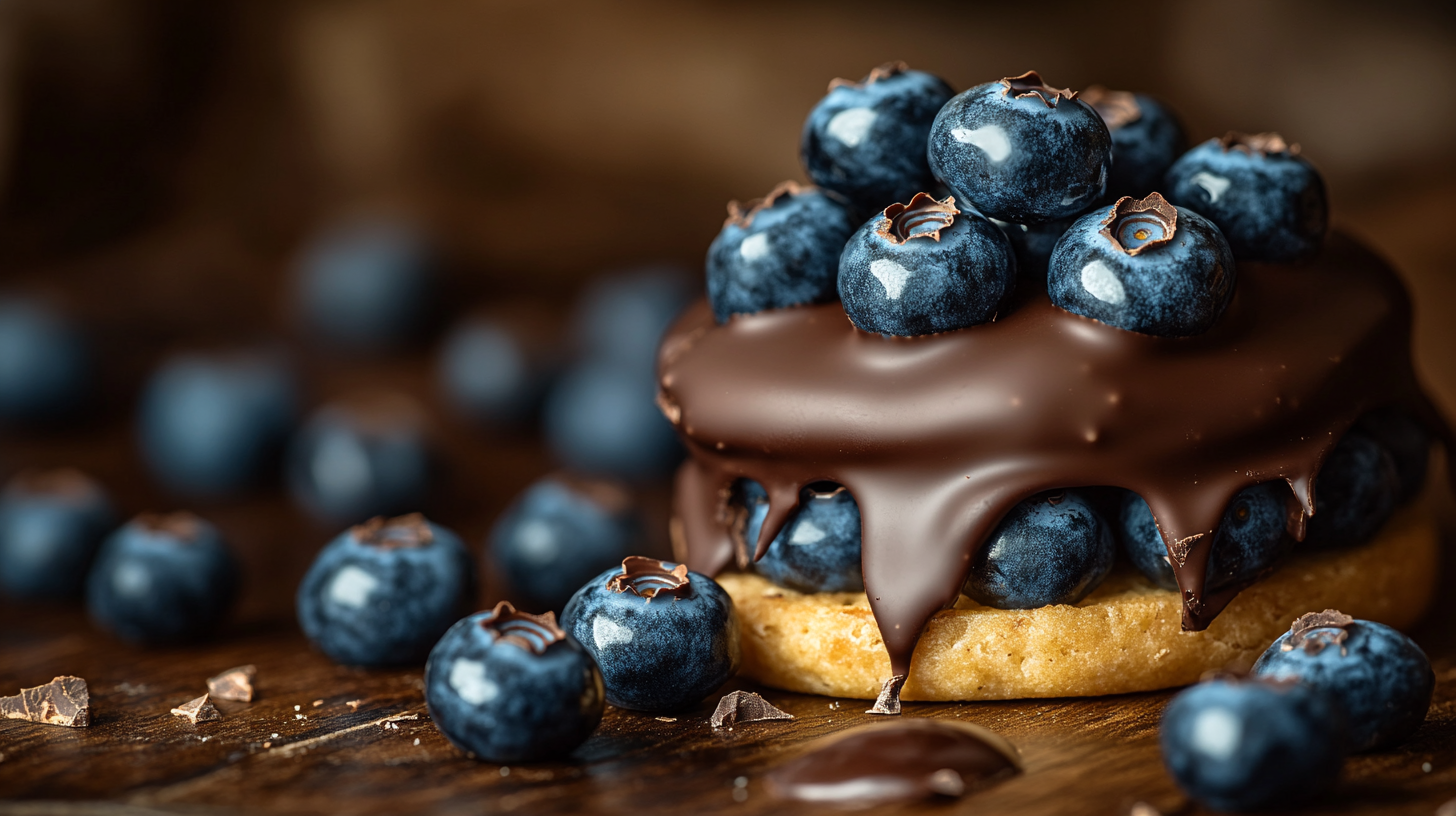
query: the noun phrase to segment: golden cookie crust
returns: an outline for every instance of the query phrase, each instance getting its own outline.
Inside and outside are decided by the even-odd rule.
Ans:
[[[1330,608],[1404,629],[1418,621],[1433,599],[1438,578],[1440,538],[1435,518],[1424,502],[1402,509],[1370,544],[1347,551],[1291,557],[1270,577],[1242,592],[1205,632],[1182,632],[1178,593],[1157,588],[1123,561],[1098,589],[1080,603],[1023,610],[985,608],[962,595],[955,608],[937,613],[920,639],[902,696],[907,701],[983,700],[1103,695],[1154,690],[1193,683],[1205,671],[1241,664],[1246,667],[1301,614]],[[743,675],[766,685],[792,691],[873,700],[891,671],[865,593],[799,593],[776,586],[756,574],[730,573],[717,578],[734,600],[742,627]]]

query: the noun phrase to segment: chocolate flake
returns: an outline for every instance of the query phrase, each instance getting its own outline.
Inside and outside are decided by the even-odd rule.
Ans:
[[[681,596],[691,585],[686,564],[672,565],[661,560],[637,556],[629,556],[622,561],[622,572],[611,576],[606,585],[609,590],[619,593],[630,591],[638,596],[649,600],[662,595]]]
[[[1003,95],[1021,98],[1035,96],[1041,99],[1048,108],[1055,108],[1062,99],[1070,101],[1077,98],[1078,92],[1067,89],[1058,89],[1047,85],[1034,69],[1016,77],[1005,77],[1000,82],[1004,87]]]
[[[1081,98],[1099,114],[1110,132],[1140,120],[1142,112],[1133,93],[1125,91],[1112,91],[1100,85],[1092,85],[1082,91]]]
[[[953,225],[955,216],[962,213],[955,206],[954,196],[949,196],[943,201],[938,201],[932,196],[922,192],[914,195],[908,204],[895,203],[884,209],[877,229],[878,233],[892,244],[901,245],[916,237],[924,237],[939,242],[941,231]]]
[[[208,679],[207,686],[211,697],[220,700],[243,702],[252,702],[254,695],[254,684],[257,672],[256,665],[249,664],[232,668]]]
[[[1177,209],[1159,193],[1153,192],[1141,200],[1128,196],[1122,197],[1110,208],[1099,232],[1127,255],[1134,256],[1146,250],[1166,245],[1175,238],[1177,230]],[[1140,242],[1130,247],[1125,246],[1121,238],[1129,229],[1134,230],[1133,237]]]
[[[847,79],[839,78],[833,79],[829,84],[827,91],[831,92],[837,88],[843,86],[854,88],[861,88],[879,81],[884,80],[908,71],[910,66],[904,61],[891,61],[874,68],[863,80],[856,82]]]
[[[1300,152],[1300,146],[1296,143],[1288,143],[1276,132],[1253,134],[1246,134],[1234,131],[1230,131],[1218,140],[1224,152],[1235,149],[1254,155],[1264,156],[1281,154],[1296,155]]]
[[[906,680],[906,675],[894,675],[885,681],[880,693],[871,709],[866,710],[866,714],[889,715],[899,715],[901,711],[900,692]]]
[[[1297,648],[1303,648],[1306,654],[1315,655],[1323,651],[1327,646],[1339,645],[1342,656],[1346,654],[1345,643],[1349,636],[1348,626],[1356,621],[1353,617],[1333,609],[1327,609],[1322,612],[1308,613],[1297,618],[1292,624],[1289,637],[1281,647],[1281,651],[1291,651]]]
[[[736,690],[722,696],[709,722],[714,729],[745,723],[776,720],[793,720],[794,716],[774,706],[757,693]]]
[[[207,693],[178,707],[171,709],[171,714],[186,719],[192,724],[219,720],[223,717],[211,701]]]
[[[21,690],[18,695],[0,698],[0,717],[68,727],[86,727],[90,725],[89,710],[89,692],[85,679],[73,676],[58,676],[45,685]]]
[[[758,213],[774,206],[778,199],[787,196],[796,196],[808,191],[813,187],[801,185],[793,180],[787,180],[777,185],[769,194],[761,198],[751,200],[745,204],[734,200],[727,205],[728,217],[725,221],[725,226],[734,225],[747,230]]]
[[[557,624],[554,612],[550,611],[537,615],[518,611],[510,602],[502,600],[481,622],[482,627],[494,633],[499,641],[512,644],[537,654],[543,654],[549,646],[565,639],[566,633]]]
[[[393,549],[426,547],[433,542],[433,532],[422,514],[418,512],[389,519],[378,516],[353,527],[350,531],[355,540],[361,544],[387,550]]]

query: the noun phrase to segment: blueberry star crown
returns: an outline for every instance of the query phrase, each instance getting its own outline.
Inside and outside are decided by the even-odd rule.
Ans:
[[[185,510],[171,513],[142,513],[136,517],[135,522],[140,528],[149,532],[170,536],[185,544],[191,544],[198,539],[202,531],[202,520],[195,515]]]
[[[607,581],[607,589],[619,593],[628,591],[649,600],[662,595],[678,597],[685,593],[690,585],[687,566],[683,564],[674,565],[657,559],[635,556],[629,556],[623,560],[621,573],[615,574]]]
[[[1322,612],[1305,614],[1294,621],[1290,631],[1290,637],[1281,647],[1281,651],[1292,651],[1297,648],[1303,648],[1306,654],[1313,655],[1319,654],[1328,646],[1339,645],[1342,657],[1346,652],[1345,643],[1349,636],[1348,627],[1355,622],[1355,618],[1333,609],[1327,609]]]
[[[382,549],[416,548],[428,546],[433,540],[433,532],[421,513],[417,512],[390,519],[378,516],[352,528],[350,532],[358,543]]]
[[[829,83],[828,91],[832,91],[841,86],[859,88],[896,76],[909,70],[908,64],[903,60],[888,62],[874,68],[865,78],[858,82],[842,78],[835,78]]]
[[[893,244],[903,244],[914,237],[925,237],[939,242],[941,231],[952,226],[955,216],[962,213],[955,206],[954,196],[949,196],[943,201],[937,201],[933,196],[922,192],[915,195],[908,204],[895,203],[884,209],[878,228],[878,233]]]
[[[1081,98],[1101,116],[1108,130],[1113,131],[1142,119],[1142,111],[1136,100],[1135,95],[1131,92],[1110,90],[1100,85],[1092,85],[1082,91]]]
[[[1014,98],[1037,97],[1049,108],[1055,108],[1061,100],[1075,100],[1079,93],[1070,89],[1059,89],[1047,85],[1037,71],[1032,70],[1016,77],[1005,77],[999,82],[1004,86],[1003,95]]]
[[[787,196],[796,196],[813,188],[791,180],[786,180],[774,187],[766,196],[743,203],[734,199],[727,204],[728,214],[725,225],[734,225],[746,230],[750,227],[755,216],[760,212],[774,206],[778,199]]]
[[[1230,131],[1217,139],[1223,151],[1240,150],[1251,155],[1265,156],[1272,155],[1297,155],[1300,151],[1300,145],[1296,143],[1288,143],[1278,132],[1270,132],[1255,134],[1247,134],[1235,131]]]
[[[549,646],[566,638],[566,632],[558,626],[554,612],[548,611],[540,615],[536,615],[519,611],[508,601],[502,600],[481,620],[480,625],[495,636],[497,642],[509,643],[538,655],[544,653]]]
[[[1177,229],[1177,208],[1165,200],[1160,193],[1154,192],[1141,200],[1128,196],[1122,197],[1110,208],[1099,232],[1124,253],[1134,256],[1144,251],[1166,245],[1174,239]]]

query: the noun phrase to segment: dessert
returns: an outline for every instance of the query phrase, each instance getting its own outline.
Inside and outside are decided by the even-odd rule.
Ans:
[[[1272,134],[1216,140],[1240,173],[1202,179],[1210,196],[1268,208],[1263,238],[1297,228],[1315,249],[1291,252],[1286,242],[1227,239],[1223,229],[1246,230],[1248,213],[1207,207],[1207,199],[1146,189],[1113,202],[1104,197],[1105,171],[1115,145],[1098,111],[1031,73],[971,89],[947,103],[930,134],[930,165],[945,188],[889,203],[856,233],[881,236],[872,258],[852,239],[841,256],[837,290],[790,307],[770,292],[723,306],[715,297],[690,309],[664,338],[659,355],[659,403],[692,454],[677,476],[673,531],[678,561],[720,578],[743,620],[744,673],[774,687],[876,699],[877,712],[897,711],[899,698],[946,700],[1108,694],[1187,684],[1209,669],[1252,659],[1299,614],[1332,606],[1400,628],[1416,621],[1433,595],[1438,542],[1429,512],[1388,499],[1418,492],[1433,436],[1449,444],[1451,434],[1416,382],[1409,353],[1411,304],[1394,271],[1348,235],[1325,231],[1323,185],[1268,182],[1278,195],[1234,196],[1241,186],[1283,177],[1296,150]],[[842,537],[804,520],[810,494],[849,493],[861,529],[863,594],[845,580],[795,585],[756,567],[774,549],[834,542],[843,568]],[[761,257],[737,237],[805,191],[785,188],[750,209],[729,208],[738,260],[709,255],[709,275],[752,277],[760,261],[783,275],[782,256]],[[993,245],[1017,248],[1005,235],[1062,231],[1049,255],[1047,277],[1017,267],[1010,253],[953,251],[962,222]],[[1088,507],[1126,553],[1103,579],[1105,545],[1093,521],[1073,522]],[[1121,127],[1135,120],[1131,96],[1121,99]]]

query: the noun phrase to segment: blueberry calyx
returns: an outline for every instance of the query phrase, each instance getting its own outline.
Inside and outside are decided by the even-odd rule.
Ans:
[[[195,515],[185,510],[171,513],[161,513],[145,512],[138,515],[134,521],[135,525],[149,532],[161,534],[174,538],[180,544],[191,544],[196,542],[202,534],[203,522]]]
[[[1289,638],[1280,647],[1281,651],[1288,652],[1300,647],[1308,655],[1317,655],[1327,647],[1338,645],[1342,655],[1346,654],[1345,644],[1350,634],[1347,627],[1357,621],[1352,617],[1333,609],[1327,609],[1322,612],[1305,614],[1295,620],[1291,628]]]
[[[917,192],[908,204],[894,203],[884,210],[877,229],[878,233],[892,244],[901,245],[916,237],[927,237],[939,243],[941,231],[953,225],[955,216],[962,213],[955,205],[955,197],[949,196],[943,201],[937,201],[931,194]]]
[[[1100,84],[1087,87],[1081,93],[1081,98],[1099,114],[1110,132],[1140,120],[1143,114],[1134,94],[1130,92],[1110,90]]]
[[[1299,155],[1300,145],[1296,143],[1288,143],[1278,132],[1271,132],[1255,134],[1246,134],[1234,131],[1230,131],[1217,140],[1223,151],[1239,150],[1251,155],[1265,156],[1274,155]]]
[[[1015,98],[1039,97],[1048,108],[1056,108],[1059,102],[1064,99],[1070,101],[1078,97],[1078,92],[1070,89],[1059,89],[1047,85],[1037,71],[1032,70],[1016,77],[1001,78],[1000,83],[1004,86],[1003,95]]]
[[[539,615],[519,611],[508,601],[502,600],[480,622],[480,626],[494,637],[496,642],[511,644],[537,655],[544,654],[548,647],[566,638],[566,633],[557,623],[554,612],[548,611]]]
[[[855,81],[842,78],[835,78],[829,83],[828,91],[832,91],[839,87],[861,88],[903,73],[909,70],[909,64],[902,60],[898,60],[885,63],[872,69],[870,73],[861,81]]]
[[[358,543],[382,549],[417,548],[427,546],[433,541],[433,532],[422,514],[417,512],[389,519],[379,515],[351,528],[350,532]]]
[[[629,591],[642,598],[649,600],[662,595],[680,597],[687,592],[691,584],[686,564],[679,564],[670,567],[668,562],[639,556],[629,556],[622,561],[622,572],[611,575],[606,584],[606,588],[618,594]]]
[[[1111,241],[1115,247],[1127,255],[1134,256],[1145,250],[1167,245],[1175,238],[1177,229],[1177,208],[1165,200],[1160,193],[1154,192],[1140,200],[1127,196],[1120,198],[1110,210],[1102,223],[1100,233]]]
[[[745,203],[731,199],[727,205],[728,215],[724,223],[725,227],[730,225],[745,229],[750,228],[755,217],[759,212],[772,208],[780,198],[797,196],[814,188],[791,180],[785,180],[777,185],[766,195],[760,198],[750,200]]]

